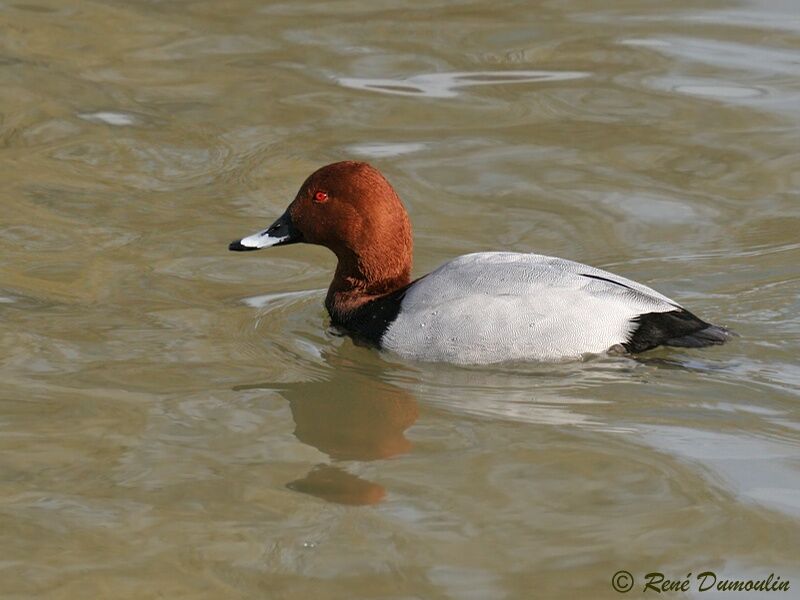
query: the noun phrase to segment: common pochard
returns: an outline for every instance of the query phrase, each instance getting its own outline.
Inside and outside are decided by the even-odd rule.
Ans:
[[[705,322],[670,299],[644,285],[600,269],[564,259],[528,253],[486,252],[461,255],[421,278],[411,281],[412,237],[408,214],[394,189],[378,170],[363,162],[344,161],[322,167],[309,176],[285,212],[269,228],[231,243],[229,250],[246,251],[301,242],[327,246],[339,259],[325,302],[333,325],[345,330],[353,338],[410,359],[468,364],[483,364],[510,361],[558,361],[605,353],[638,353],[660,346],[701,347],[725,343],[732,334],[729,330]]]

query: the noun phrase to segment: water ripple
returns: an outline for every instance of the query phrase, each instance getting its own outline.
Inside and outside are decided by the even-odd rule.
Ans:
[[[83,113],[77,114],[80,118],[90,122],[102,123],[117,126],[127,126],[134,125],[137,120],[133,115],[121,112],[103,111],[90,113]]]
[[[457,72],[421,74],[402,79],[378,78],[355,78],[345,77],[337,78],[337,83],[345,87],[393,95],[410,96],[422,96],[432,98],[452,98],[458,96],[460,88],[485,85],[499,85],[523,83],[561,81],[580,79],[590,77],[590,73],[575,71],[483,71],[481,72]]]

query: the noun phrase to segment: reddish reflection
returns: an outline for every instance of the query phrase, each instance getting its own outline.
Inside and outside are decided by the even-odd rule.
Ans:
[[[299,440],[318,449],[336,461],[370,461],[389,458],[410,451],[412,444],[405,436],[405,431],[418,419],[418,405],[413,396],[397,387],[348,372],[345,376],[336,376],[329,381],[292,384],[280,392],[288,400],[296,426],[294,433]],[[341,504],[360,505],[376,504],[384,498],[386,491],[379,485],[347,472],[343,467],[332,465],[318,465],[303,478],[287,484],[291,489]]]
[[[319,465],[310,471],[304,478],[286,484],[289,489],[314,496],[332,502],[348,505],[370,505],[379,503],[386,496],[386,490],[382,486],[351,474],[338,467],[330,465]]]
[[[300,385],[291,390],[285,390],[284,394],[290,402],[291,410],[296,424],[295,435],[301,441],[317,448],[331,457],[340,460],[372,460],[390,457],[410,451],[411,443],[405,436],[405,430],[416,421],[418,414],[417,402],[408,393],[388,385],[359,382],[354,387],[352,379],[347,386],[334,390],[334,382]]]

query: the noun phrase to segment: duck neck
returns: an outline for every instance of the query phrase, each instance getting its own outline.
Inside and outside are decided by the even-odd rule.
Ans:
[[[359,255],[349,250],[337,252],[338,262],[334,277],[328,290],[325,304],[334,324],[344,324],[355,311],[367,303],[385,296],[405,286],[410,282],[411,264],[410,248],[403,248],[401,252],[386,254],[378,260]]]

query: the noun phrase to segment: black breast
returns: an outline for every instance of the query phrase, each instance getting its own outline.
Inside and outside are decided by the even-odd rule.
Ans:
[[[368,302],[345,314],[336,313],[330,310],[332,325],[343,328],[357,341],[380,348],[383,335],[398,315],[402,301],[410,284],[397,290]]]

